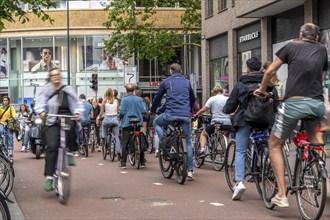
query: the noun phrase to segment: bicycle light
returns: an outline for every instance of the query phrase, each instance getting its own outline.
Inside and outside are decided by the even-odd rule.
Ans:
[[[41,118],[37,118],[36,120],[35,118],[35,124],[39,125],[43,123],[41,122],[43,122]]]

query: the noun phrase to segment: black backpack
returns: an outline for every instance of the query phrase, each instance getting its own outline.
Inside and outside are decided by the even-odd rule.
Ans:
[[[167,130],[166,132],[166,136],[164,137],[160,146],[161,146],[163,152],[164,158],[167,161],[177,161],[179,158],[179,145],[178,141],[180,140],[180,132],[176,130],[173,126],[169,125]]]
[[[244,111],[245,117],[245,121],[250,123],[254,123],[271,124],[273,123],[275,112],[274,97],[273,97],[271,92],[270,92],[268,97],[263,98],[259,97],[253,95],[253,91],[255,91],[260,86],[256,83],[250,83],[252,84],[247,84],[246,87],[248,94],[246,98]]]

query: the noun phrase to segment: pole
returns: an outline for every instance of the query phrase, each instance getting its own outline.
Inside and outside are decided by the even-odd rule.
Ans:
[[[70,30],[69,21],[69,0],[67,0],[67,84],[70,85],[70,35],[69,28]]]

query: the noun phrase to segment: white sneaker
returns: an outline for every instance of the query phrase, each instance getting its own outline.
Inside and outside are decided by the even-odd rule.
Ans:
[[[27,147],[23,146],[22,145],[21,152],[23,152],[27,149],[25,148]]]
[[[159,150],[157,148],[155,151],[155,157],[158,158],[159,156]]]
[[[235,186],[234,187],[234,192],[232,198],[232,200],[240,200],[243,193],[245,192],[246,188],[243,183],[244,182],[239,182],[239,184]]]
[[[11,157],[13,157],[13,150],[8,150],[8,155]]]
[[[193,171],[188,171],[187,177],[189,178],[187,179],[191,181],[194,180],[194,178]]]

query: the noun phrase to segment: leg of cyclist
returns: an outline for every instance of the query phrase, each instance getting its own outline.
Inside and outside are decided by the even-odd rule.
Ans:
[[[236,184],[234,187],[234,192],[232,198],[232,200],[240,200],[241,196],[245,192],[246,188],[244,185],[245,169],[245,164],[246,150],[249,143],[249,137],[251,133],[251,127],[246,126],[248,127],[239,127],[236,133],[236,147],[235,168],[235,178]]]
[[[42,130],[42,138],[44,143],[46,143],[45,154],[45,164],[44,175],[46,178],[46,180],[43,187],[45,191],[51,191],[53,188],[53,175],[55,171],[56,161],[57,160],[58,148],[60,144],[60,125],[56,124],[52,126],[44,126]]]
[[[76,164],[74,156],[74,151],[75,153],[78,149],[77,135],[75,131],[77,127],[77,122],[69,118],[65,118],[65,123],[69,125],[71,128],[71,129],[66,131],[66,141],[68,160],[68,165],[73,166],[77,165]]]
[[[194,180],[193,169],[193,151],[191,142],[192,138],[191,127],[191,118],[189,117],[179,117],[177,118],[184,121],[184,122],[182,125],[183,132],[186,137],[187,156],[188,162],[188,175],[187,173],[188,180]]]
[[[117,116],[111,116],[110,119],[110,123],[114,125],[115,125],[112,129],[112,133],[114,134],[116,142],[115,150],[119,158],[120,156],[120,147],[121,149],[119,138],[119,124]]]
[[[105,116],[103,120],[101,125],[102,127],[102,131],[101,135],[102,139],[102,143],[104,146],[105,142],[105,139],[107,131],[107,127],[109,123],[110,125],[110,118],[109,116]]]
[[[126,128],[122,128],[122,152],[121,161],[119,165],[120,168],[122,169],[126,169],[127,152],[127,146],[130,140],[130,135],[131,127],[124,127]]]
[[[25,131],[23,139],[23,145],[21,151],[21,152],[26,151],[28,147],[29,141],[31,135],[31,131],[29,126],[27,124],[25,127]]]
[[[8,128],[7,132],[8,142],[7,142],[8,144],[9,156],[13,156],[13,149],[14,151],[13,147],[14,149],[13,140],[13,134]]]
[[[207,143],[207,140],[209,136],[210,135],[214,133],[215,129],[214,125],[211,124],[207,126],[202,132],[200,137],[200,141],[201,151],[200,149],[201,156],[204,155],[205,155],[205,147]]]

